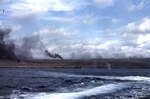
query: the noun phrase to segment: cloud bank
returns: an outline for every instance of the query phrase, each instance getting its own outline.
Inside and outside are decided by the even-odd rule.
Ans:
[[[140,57],[150,57],[149,53],[150,53],[149,45],[150,43],[149,36],[150,30],[149,5],[148,7],[149,2],[145,0],[139,1],[135,0],[135,1],[128,0],[124,1],[106,0],[74,0],[76,1],[68,0],[21,0],[2,0],[0,3],[5,10],[5,13],[0,12],[0,27],[12,27],[12,33],[10,33],[10,38],[13,38],[14,42],[17,42],[19,38],[23,38],[26,42],[30,37],[35,43],[30,44],[40,46],[39,40],[44,44],[49,52],[53,53],[58,53],[65,58],[75,58],[73,59],[82,58],[117,58]],[[43,57],[44,53],[42,53],[34,47],[28,52],[33,54],[36,57]],[[21,46],[23,44],[28,45],[28,43],[18,42],[18,45],[25,49],[24,46]],[[26,53],[26,51],[21,50],[18,48],[18,53]],[[28,39],[26,38],[24,37],[29,37]],[[28,46],[29,48],[33,46]]]

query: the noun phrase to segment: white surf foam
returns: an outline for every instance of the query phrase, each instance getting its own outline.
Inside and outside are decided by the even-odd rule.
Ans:
[[[128,83],[118,83],[114,84],[108,84],[101,86],[86,90],[77,92],[67,93],[61,93],[45,94],[39,94],[32,96],[34,95],[28,95],[25,97],[23,98],[28,99],[76,99],[87,96],[98,95],[106,93],[114,92],[118,90],[122,90],[121,89],[129,87],[131,85]]]
[[[125,80],[138,81],[143,81],[150,82],[150,77],[136,76],[126,76],[122,77],[108,76],[100,76],[100,78],[106,79],[110,79],[114,80],[112,79],[119,80]]]
[[[4,99],[4,96],[0,96],[0,99]]]
[[[115,92],[113,91],[120,90],[125,88],[132,87],[130,86],[134,83],[129,82],[131,83],[127,82],[129,83],[122,83],[110,84],[106,84],[102,86],[97,87],[89,89],[83,89],[82,91],[66,93],[52,93],[36,94],[37,95],[30,94],[26,95],[25,99],[76,99],[86,96],[98,95],[106,93]],[[149,84],[150,80],[150,77],[134,76],[126,76],[122,77],[116,76],[102,76],[86,75],[79,75],[63,73],[55,72],[47,72],[44,71],[40,72],[42,75],[46,76],[63,77],[70,77],[85,78],[83,77],[96,78],[112,80],[124,80],[137,81],[148,82]]]
[[[116,80],[125,80],[140,81],[145,81],[150,82],[150,77],[138,76],[125,76],[121,77],[117,76],[101,76],[87,75],[81,75],[69,74],[65,73],[53,72],[47,72],[44,71],[40,72],[40,73],[46,76],[50,75],[48,76],[61,77],[74,77],[85,78],[83,77],[96,78],[106,79],[110,80],[108,79],[113,80],[113,79]]]

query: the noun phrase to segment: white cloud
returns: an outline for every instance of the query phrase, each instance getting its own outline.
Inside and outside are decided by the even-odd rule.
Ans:
[[[125,32],[127,33],[124,33],[121,35],[122,39],[122,45],[125,46],[132,46],[137,47],[137,42],[138,34],[129,33]]]
[[[103,8],[109,7],[113,5],[114,4],[114,0],[94,0],[94,2],[98,7]]]
[[[122,27],[121,30],[123,32],[121,36],[122,38],[122,42],[120,48],[121,46],[121,51],[126,54],[127,57],[134,57],[132,56],[141,57],[150,57],[150,50],[149,52],[150,48],[150,38],[149,40],[150,36],[150,30],[149,26],[150,24],[150,20],[147,16],[146,18],[144,18],[136,22],[129,23],[125,26]]]
[[[111,22],[112,20],[112,23],[117,23],[121,21],[118,19],[112,18]]]
[[[97,57],[110,58],[120,58],[135,57],[133,56],[140,57],[148,57],[150,42],[149,38],[150,36],[149,34],[141,35],[135,35],[131,33],[124,33],[123,40],[106,40],[104,41],[100,38],[94,38],[78,39],[76,35],[79,35],[71,32],[68,32],[68,30],[63,28],[50,27],[46,27],[46,28],[35,33],[34,35],[40,35],[42,39],[42,40],[50,52],[54,53],[58,53],[64,57],[65,58],[93,58]],[[105,31],[111,32],[113,31],[109,29]]]
[[[3,29],[10,29],[12,31],[10,32],[15,32],[19,31],[22,27],[18,25],[18,26],[13,25],[15,26],[10,26],[0,25],[0,28]]]
[[[21,24],[32,23],[38,20],[41,15],[40,13],[34,12],[26,12],[21,14],[18,12],[16,13],[14,13],[10,16],[13,20],[12,21],[20,24],[21,22]]]
[[[2,21],[0,21],[0,25],[2,25]]]
[[[128,57],[126,58],[131,57],[139,57],[140,58],[144,56],[145,57],[147,57],[148,52],[146,50],[136,47],[136,48],[132,46],[122,46],[120,50],[122,51],[123,54],[124,52],[125,57]]]
[[[103,19],[105,17],[99,17],[95,16],[92,14],[86,14],[88,15],[77,16],[79,15],[68,17],[53,17],[55,16],[44,17],[43,20],[54,21],[65,23],[70,23],[77,24],[81,23],[85,25],[91,25],[96,23],[99,19]]]
[[[31,32],[40,29],[42,29],[34,33],[34,35],[39,35],[46,46],[49,50],[54,53],[58,53],[66,58],[66,57],[70,58],[73,53],[77,58],[82,57],[88,57],[88,58],[100,56],[105,57],[129,57],[139,55],[147,56],[145,55],[149,52],[150,46],[150,40],[149,42],[150,35],[147,33],[150,33],[150,18],[146,17],[139,21],[135,22],[129,23],[121,28],[121,34],[114,30],[116,29],[111,30],[112,26],[107,26],[111,28],[106,30],[106,25],[103,30],[103,26],[98,29],[102,29],[102,30],[94,32],[95,34],[90,37],[84,33],[77,33],[80,29],[75,30],[76,28],[81,26],[81,30],[84,29],[85,25],[91,25],[91,30],[98,28],[102,24],[100,20],[107,18],[109,22],[116,23],[120,22],[121,19],[112,18],[111,16],[104,17],[102,16],[97,16],[100,14],[93,13],[93,8],[91,11],[93,14],[88,13],[86,8],[80,11],[83,8],[82,3],[85,0],[76,0],[72,1],[68,0],[21,0],[16,0],[16,2],[12,2],[8,5],[10,9],[8,9],[8,13],[15,22],[21,23],[31,23],[38,22],[32,25],[36,26],[30,30]],[[91,2],[86,2],[92,7],[90,3],[94,3],[100,8],[105,8],[113,6],[115,0],[95,0]],[[139,5],[135,5],[130,8],[130,12],[136,9],[143,9],[143,5],[142,1]],[[21,29],[24,30],[25,25],[20,26],[14,24],[13,31],[17,31]],[[51,25],[53,22],[49,21],[53,21],[55,26],[57,26],[60,28],[49,26],[51,27],[45,27],[45,25]],[[64,23],[72,23],[68,28],[63,28],[67,25]],[[40,28],[33,30],[37,26],[41,26]],[[57,11],[63,11],[63,14],[58,13]],[[67,14],[69,13],[73,11],[73,14]],[[87,29],[83,32],[89,32]],[[77,14],[75,9],[78,9]],[[81,13],[83,13],[79,15],[78,11]],[[30,24],[28,25],[24,24],[30,27]],[[27,27],[27,29],[31,29],[29,28]],[[45,21],[50,20],[47,22]],[[25,32],[27,31],[22,31]]]
[[[150,18],[146,17],[141,20],[136,22],[128,23],[125,27],[124,25],[121,29],[122,32],[135,33],[150,33],[150,26],[149,28],[150,24]]]
[[[131,5],[128,9],[128,11],[131,11],[143,9],[145,5],[144,2],[141,2],[137,5]]]
[[[44,29],[34,33],[36,35],[40,35],[45,37],[49,35],[52,36],[50,35],[56,35],[52,37],[50,38],[55,38],[55,36],[57,37],[61,35],[61,36],[64,35],[69,35],[70,33],[71,32],[66,32],[68,31],[64,28],[48,27],[47,27]]]
[[[19,31],[22,27],[20,26],[12,26],[12,31],[15,32]]]
[[[48,27],[44,29],[34,33],[34,35],[40,35],[40,38],[41,36],[43,42],[49,50],[50,52],[54,53],[58,53],[66,58],[70,58],[72,54],[72,53],[76,54],[76,58],[79,58],[84,57],[88,55],[89,58],[90,56],[90,55],[95,56],[96,54],[94,55],[94,52],[96,48],[96,46],[100,40],[101,39],[95,38],[97,39],[80,40],[79,40],[77,36],[78,34],[73,33],[75,32],[68,32],[68,30],[63,28],[49,27]],[[79,54],[81,55],[78,55]]]
[[[90,25],[95,23],[98,19],[98,17],[94,17],[93,15],[89,14],[80,18],[82,18],[82,23],[86,25]]]
[[[46,46],[50,52],[54,53],[58,53],[66,58],[67,57],[68,57],[70,53],[71,53],[73,48],[70,46],[76,44],[75,42],[77,41],[76,38],[75,34],[71,32],[68,32],[68,30],[64,28],[48,27],[46,27],[46,28],[34,33],[34,35],[40,35],[41,38],[43,42]]]
[[[45,17],[42,19],[50,21],[56,21],[66,23],[75,23],[75,18],[73,17],[66,18],[64,17]]]
[[[17,1],[15,4],[11,5],[12,10],[13,9],[27,11],[38,11],[42,12],[50,10],[51,11],[69,11],[74,9],[74,6],[68,4],[68,5],[62,2],[64,1],[60,0],[43,0],[45,1],[41,0],[26,0],[22,1]]]
[[[108,48],[112,43],[108,41],[104,43],[97,46],[98,49],[106,49],[104,50],[108,49]]]
[[[137,43],[140,44],[146,44],[148,41],[150,44],[150,34],[141,35],[143,34],[139,35],[138,40],[137,38]]]
[[[53,20],[63,22],[69,22],[73,21],[73,18],[64,18],[62,19],[58,17],[50,17],[51,11],[61,11],[68,12],[72,11],[76,9],[80,9],[81,4],[83,8],[84,5],[87,5],[82,1],[80,1],[80,4],[78,1],[62,0],[43,0],[45,1],[41,0],[16,0],[15,2],[11,2],[10,4],[8,3],[10,18],[14,20],[15,22],[22,23],[28,23],[43,19],[49,20]],[[46,17],[47,16],[49,17]]]
[[[10,0],[0,0],[0,4],[2,4],[9,1]]]

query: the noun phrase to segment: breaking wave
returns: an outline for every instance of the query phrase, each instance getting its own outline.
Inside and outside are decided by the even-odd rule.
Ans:
[[[58,77],[62,77],[65,79],[70,79],[71,81],[74,80],[69,78],[74,78],[81,79],[79,78],[83,79],[78,81],[86,85],[83,87],[78,86],[76,87],[72,87],[72,90],[65,91],[54,91],[50,93],[51,92],[23,92],[15,91],[8,97],[11,99],[48,99],[78,99],[88,97],[90,97],[89,99],[91,99],[91,97],[98,96],[100,95],[113,93],[117,93],[127,89],[129,93],[129,91],[131,91],[130,95],[135,94],[132,92],[138,92],[138,88],[143,88],[141,89],[141,93],[144,97],[145,93],[145,90],[147,90],[146,92],[150,91],[150,89],[147,89],[146,85],[144,86],[142,86],[144,81],[145,84],[149,84],[150,82],[150,77],[138,76],[122,76],[124,77],[118,76],[107,76],[89,75],[79,75],[66,73],[54,72],[39,71],[38,73],[39,73],[45,77],[52,77],[56,78]],[[82,82],[82,80],[86,80],[89,79],[87,82],[87,83]],[[96,85],[97,82],[100,82],[103,81],[102,85],[101,83]],[[92,81],[94,82],[90,84],[90,81]],[[70,85],[74,85],[74,83],[71,83]],[[63,87],[61,86],[58,88],[60,89]],[[96,81],[97,77],[99,79]],[[76,90],[79,88],[81,90]],[[75,84],[79,84],[77,83],[75,83]],[[90,87],[87,86],[91,85],[90,86]],[[62,83],[64,83],[63,81]],[[127,99],[126,97],[125,99]]]
[[[122,76],[124,77],[116,76],[101,76],[87,75],[80,75],[70,74],[64,73],[50,72],[40,71],[42,72],[39,72],[45,76],[49,76],[60,77],[77,77],[82,78],[86,77],[91,78],[98,78],[102,79],[115,80],[124,80],[139,81],[145,81],[150,82],[150,77],[138,76]]]
[[[114,92],[128,87],[131,85],[128,83],[116,83],[114,84],[108,84],[97,87],[95,87],[90,89],[84,90],[83,88],[83,91],[76,92],[66,93],[47,93],[33,94],[19,95],[21,96],[25,99],[76,99],[81,98],[87,96],[98,95],[108,93]]]
[[[138,81],[143,81],[150,82],[150,77],[136,76],[128,76],[122,77],[108,76],[100,76],[100,78],[112,80],[125,80]]]

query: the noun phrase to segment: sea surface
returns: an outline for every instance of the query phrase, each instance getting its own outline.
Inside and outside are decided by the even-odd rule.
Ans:
[[[95,69],[64,69],[44,68],[0,68],[0,99],[150,99],[150,69]]]

